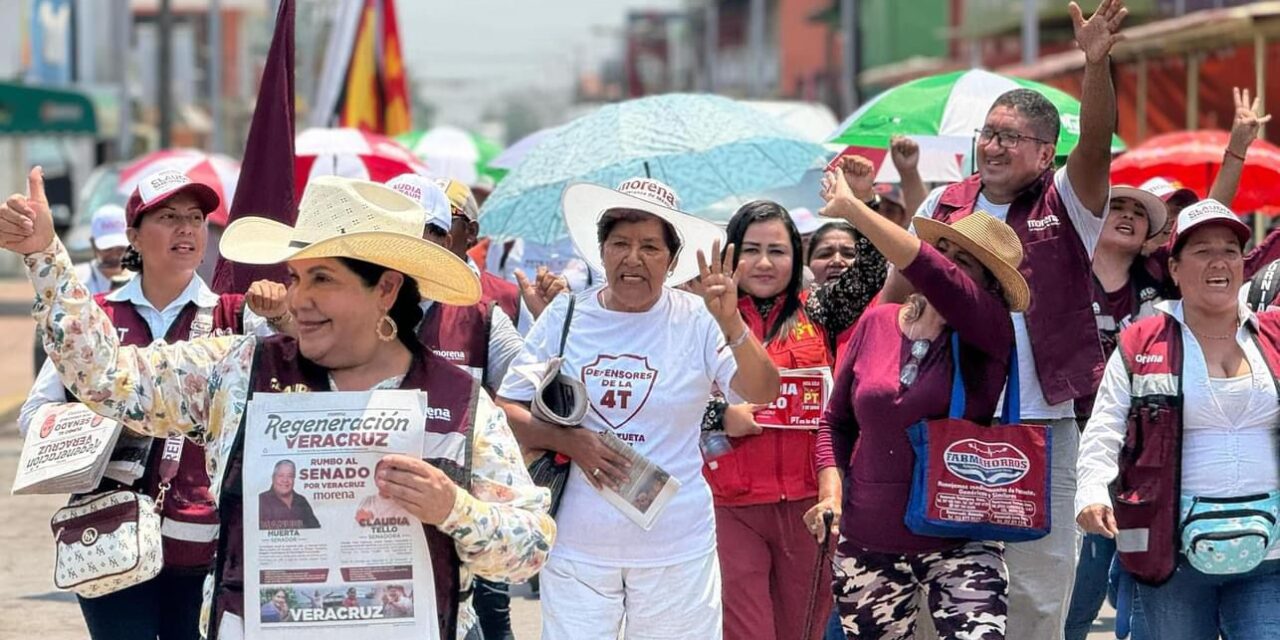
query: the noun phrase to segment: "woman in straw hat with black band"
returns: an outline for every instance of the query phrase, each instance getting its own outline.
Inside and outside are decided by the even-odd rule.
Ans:
[[[473,624],[468,604],[460,601],[473,575],[511,582],[526,580],[542,566],[554,535],[546,491],[531,484],[504,416],[465,372],[423,349],[414,334],[421,295],[449,304],[473,304],[479,297],[479,282],[462,261],[420,237],[423,213],[417,204],[381,184],[330,177],[313,180],[299,204],[298,222],[293,228],[264,218],[245,218],[229,226],[220,242],[223,255],[235,261],[262,264],[288,262],[290,277],[287,306],[298,337],[220,337],[142,348],[121,346],[108,321],[75,278],[66,251],[55,236],[39,170],[31,172],[28,196],[12,196],[0,210],[0,246],[23,255],[39,299],[32,312],[46,337],[46,347],[70,390],[97,412],[122,421],[129,428],[153,435],[181,432],[207,447],[209,472],[222,517],[210,637],[241,637],[245,614],[256,615],[257,607],[245,603],[241,497],[242,439],[237,439],[250,393],[422,389],[432,400],[424,451],[442,452],[427,461],[415,456],[388,455],[375,476],[380,492],[425,524],[434,577],[441,639],[466,638]],[[472,444],[469,448],[449,447],[461,435]]]
[[[824,179],[825,216],[845,218],[872,242],[917,291],[906,303],[875,306],[863,315],[837,372],[833,396],[826,410],[818,439],[819,503],[805,515],[806,523],[820,540],[831,534],[840,536],[834,566],[834,588],[842,625],[849,637],[912,637],[915,628],[917,591],[927,589],[933,621],[940,638],[1003,638],[1007,608],[1007,578],[1002,543],[917,536],[904,526],[914,459],[906,428],[922,419],[947,417],[953,372],[952,333],[958,336],[960,366],[967,384],[967,419],[986,424],[995,413],[1012,354],[1013,332],[1009,312],[1027,308],[1030,291],[1017,269],[1022,257],[1021,245],[1012,228],[980,211],[952,224],[916,219],[917,237],[867,208],[853,196],[843,174],[831,172]],[[821,514],[828,509],[838,514],[830,531],[822,531]],[[848,494],[842,497],[841,474],[848,475]]]

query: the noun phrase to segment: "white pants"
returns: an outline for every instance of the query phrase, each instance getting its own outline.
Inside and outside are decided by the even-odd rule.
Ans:
[[[540,573],[541,607],[543,624],[541,637],[545,640],[616,640],[625,626],[624,639],[629,640],[718,640],[722,638],[721,580],[717,554],[713,551],[705,556],[679,564],[654,568],[617,568],[572,561],[552,555]]]
[[[1006,637],[1018,640],[1058,640],[1064,637],[1064,626],[1075,578],[1075,572],[1081,539],[1075,521],[1076,464],[1079,444],[1079,431],[1075,419],[1067,418],[1049,422],[1052,434],[1051,495],[1051,533],[1036,541],[1006,544],[1005,559],[1009,573],[1009,599]]]

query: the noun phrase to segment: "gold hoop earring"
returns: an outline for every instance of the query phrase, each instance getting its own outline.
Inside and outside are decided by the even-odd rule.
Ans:
[[[381,341],[388,342],[396,339],[398,332],[398,325],[390,316],[384,314],[379,321],[375,329],[377,336]],[[383,331],[384,326],[389,326],[389,330],[386,334]]]

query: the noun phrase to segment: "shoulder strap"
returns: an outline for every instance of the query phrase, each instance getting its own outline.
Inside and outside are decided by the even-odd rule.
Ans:
[[[1020,420],[1020,397],[1016,345],[1010,352],[1009,370],[1005,388],[1004,404],[1000,424],[1017,424]],[[960,355],[960,343],[958,333],[953,331],[951,338],[953,369],[953,378],[949,416],[954,419],[962,419],[965,413],[967,397],[961,369]]]
[[[560,344],[559,346],[558,357],[563,357],[565,347],[570,328],[572,316],[573,316],[576,299],[575,295],[569,293],[569,300],[565,318],[563,324]]]
[[[959,354],[959,342],[958,333],[953,331],[951,341],[953,367],[952,386],[949,417],[956,419],[963,418],[966,408],[966,392],[961,370]]]
[[[1280,261],[1273,261],[1263,270],[1252,278],[1250,291],[1247,297],[1247,304],[1254,313],[1264,311],[1268,305],[1280,291]]]

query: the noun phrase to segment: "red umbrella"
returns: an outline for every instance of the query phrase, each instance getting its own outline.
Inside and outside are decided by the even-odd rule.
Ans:
[[[221,198],[220,207],[209,215],[209,222],[219,226],[226,226],[228,218],[228,212],[237,186],[240,169],[239,162],[227,156],[216,154],[209,154],[193,149],[166,149],[149,153],[136,159],[122,169],[119,178],[118,191],[126,195],[131,194],[141,179],[161,169],[175,169],[187,175],[191,180],[205,184],[216,190]]]
[[[1194,191],[1201,197],[1206,197],[1221,164],[1230,133],[1220,130],[1179,131],[1156,136],[1125,153],[1111,163],[1111,184],[1138,185],[1150,178],[1161,177],[1174,181]],[[1256,140],[1250,146],[1236,198],[1230,205],[1237,212],[1259,211],[1270,214],[1280,213],[1280,148],[1263,140]]]
[[[427,174],[426,166],[407,149],[393,140],[381,135],[351,128],[311,128],[302,132],[296,140],[295,181],[300,195],[310,177],[322,175],[334,175],[383,182],[403,173]]]

